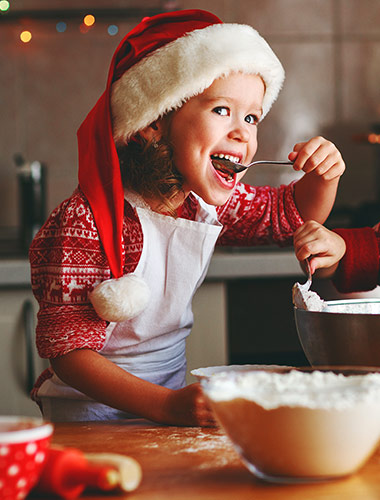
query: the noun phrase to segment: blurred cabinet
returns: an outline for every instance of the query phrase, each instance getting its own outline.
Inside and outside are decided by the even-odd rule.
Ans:
[[[30,289],[26,287],[8,287],[0,289],[0,351],[1,355],[0,400],[0,415],[15,415],[40,416],[39,408],[30,398],[29,392],[37,375],[47,366],[47,361],[39,358],[35,346],[35,331],[37,304]]]
[[[228,340],[229,362],[233,364],[279,364],[300,366],[309,364],[304,354],[297,334],[294,316],[292,298],[292,286],[301,277],[295,276],[257,278],[230,280],[227,285],[228,297]],[[306,280],[302,276],[300,281]]]

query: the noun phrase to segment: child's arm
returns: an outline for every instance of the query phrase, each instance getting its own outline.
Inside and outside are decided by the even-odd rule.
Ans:
[[[321,137],[315,137],[304,143],[299,143],[295,145],[293,151],[289,155],[289,159],[294,161],[294,170],[303,170],[305,174],[295,185],[295,201],[303,220],[314,220],[321,223],[324,223],[330,212],[334,203],[339,180],[345,169],[345,165],[340,153],[334,144]]]
[[[340,262],[346,251],[346,245],[345,241],[341,236],[334,232],[329,230],[320,224],[314,221],[309,221],[297,229],[294,235],[294,246],[297,259],[301,262],[305,259],[312,257],[310,260],[310,267],[313,274],[319,268],[318,276],[328,278],[333,276]]]
[[[206,403],[201,390],[200,384],[193,384],[178,390],[172,390],[143,380],[132,375],[98,353],[89,349],[77,349],[57,358],[50,359],[54,371],[61,380],[97,401],[117,409],[160,423],[173,425],[202,426],[211,426],[216,424],[212,412]]]

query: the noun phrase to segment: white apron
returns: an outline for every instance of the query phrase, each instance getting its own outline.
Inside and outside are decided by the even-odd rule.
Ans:
[[[136,210],[142,227],[143,237],[143,250],[134,274],[144,279],[151,291],[151,298],[145,310],[134,319],[118,323],[111,323],[107,329],[107,339],[101,354],[127,371],[145,380],[173,389],[179,389],[185,385],[186,366],[185,341],[193,326],[192,298],[205,277],[215,244],[222,227],[217,220],[215,208],[206,204],[198,197],[199,207],[195,221],[161,215],[150,210],[141,198],[131,193],[126,193],[126,199]],[[38,393],[42,403],[45,417],[53,421],[64,420],[86,420],[119,418],[125,414],[89,399],[85,395],[63,383],[55,376],[43,383]],[[66,398],[59,403],[56,398]]]

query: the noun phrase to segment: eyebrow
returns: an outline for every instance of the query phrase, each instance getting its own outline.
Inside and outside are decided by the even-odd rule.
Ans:
[[[201,96],[202,100],[212,105],[214,101],[216,104],[218,101],[223,100],[227,101],[227,104],[229,101],[233,101],[235,100],[224,95],[218,95],[214,96]],[[254,103],[251,107],[252,111],[250,112],[257,112],[261,114],[263,114],[263,110],[261,106],[256,106]]]

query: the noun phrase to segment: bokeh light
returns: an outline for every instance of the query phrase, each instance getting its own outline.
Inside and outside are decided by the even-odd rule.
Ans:
[[[371,144],[375,144],[380,143],[380,134],[379,134],[372,133],[368,135],[368,140]]]
[[[112,36],[116,35],[117,34],[119,30],[118,26],[114,25],[109,25],[107,29],[108,34]]]
[[[61,33],[65,32],[67,28],[67,24],[65,22],[61,21],[56,24],[56,28],[57,32]]]
[[[31,41],[32,37],[31,31],[25,30],[23,31],[22,31],[20,35],[20,39],[23,43],[27,43]]]
[[[85,25],[89,27],[94,25],[95,21],[95,17],[93,15],[89,14],[84,17],[83,22]]]
[[[8,0],[1,0],[0,3],[0,11],[5,12],[10,8],[10,4]]]

